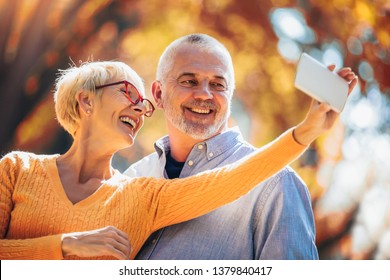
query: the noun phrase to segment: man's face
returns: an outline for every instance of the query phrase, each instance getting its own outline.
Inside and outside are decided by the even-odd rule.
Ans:
[[[195,139],[202,140],[212,137],[220,133],[227,128],[227,123],[230,112],[231,97],[232,93],[229,90],[229,70],[228,65],[229,60],[223,52],[219,50],[203,50],[191,45],[185,45],[179,49],[174,58],[173,66],[168,73],[162,86],[162,94],[161,99],[168,125],[169,131],[177,130],[190,136]]]

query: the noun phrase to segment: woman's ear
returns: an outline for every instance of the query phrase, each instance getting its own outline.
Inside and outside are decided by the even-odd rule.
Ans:
[[[151,86],[152,94],[156,103],[157,107],[161,109],[163,108],[162,95],[162,85],[160,81],[154,81]]]
[[[92,113],[93,109],[93,94],[89,91],[82,91],[77,94],[76,98],[79,106],[80,114],[90,115]]]

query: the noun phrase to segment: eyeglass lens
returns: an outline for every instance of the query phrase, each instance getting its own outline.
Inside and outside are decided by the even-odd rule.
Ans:
[[[147,113],[145,114],[147,115],[149,114],[148,112],[150,112],[150,115],[154,112],[153,111],[154,108],[150,101],[146,99],[143,99],[136,88],[131,84],[129,83],[125,83],[126,90],[126,94],[128,98],[130,98],[133,103],[136,104],[142,100],[142,104],[145,106]]]

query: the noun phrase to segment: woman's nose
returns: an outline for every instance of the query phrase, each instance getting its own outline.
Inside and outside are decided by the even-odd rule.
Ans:
[[[130,108],[133,110],[138,114],[141,116],[145,114],[147,110],[146,106],[140,101],[136,104],[132,104],[131,103]]]

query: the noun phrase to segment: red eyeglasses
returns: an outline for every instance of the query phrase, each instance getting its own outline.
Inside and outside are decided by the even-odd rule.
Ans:
[[[142,97],[136,87],[131,83],[125,80],[122,81],[98,86],[95,87],[95,89],[100,89],[106,87],[122,84],[126,85],[125,86],[126,91],[124,92],[122,91],[125,96],[132,104],[137,105],[140,101],[145,106],[146,110],[147,111],[143,114],[147,117],[151,117],[155,109],[153,105],[149,100]]]

